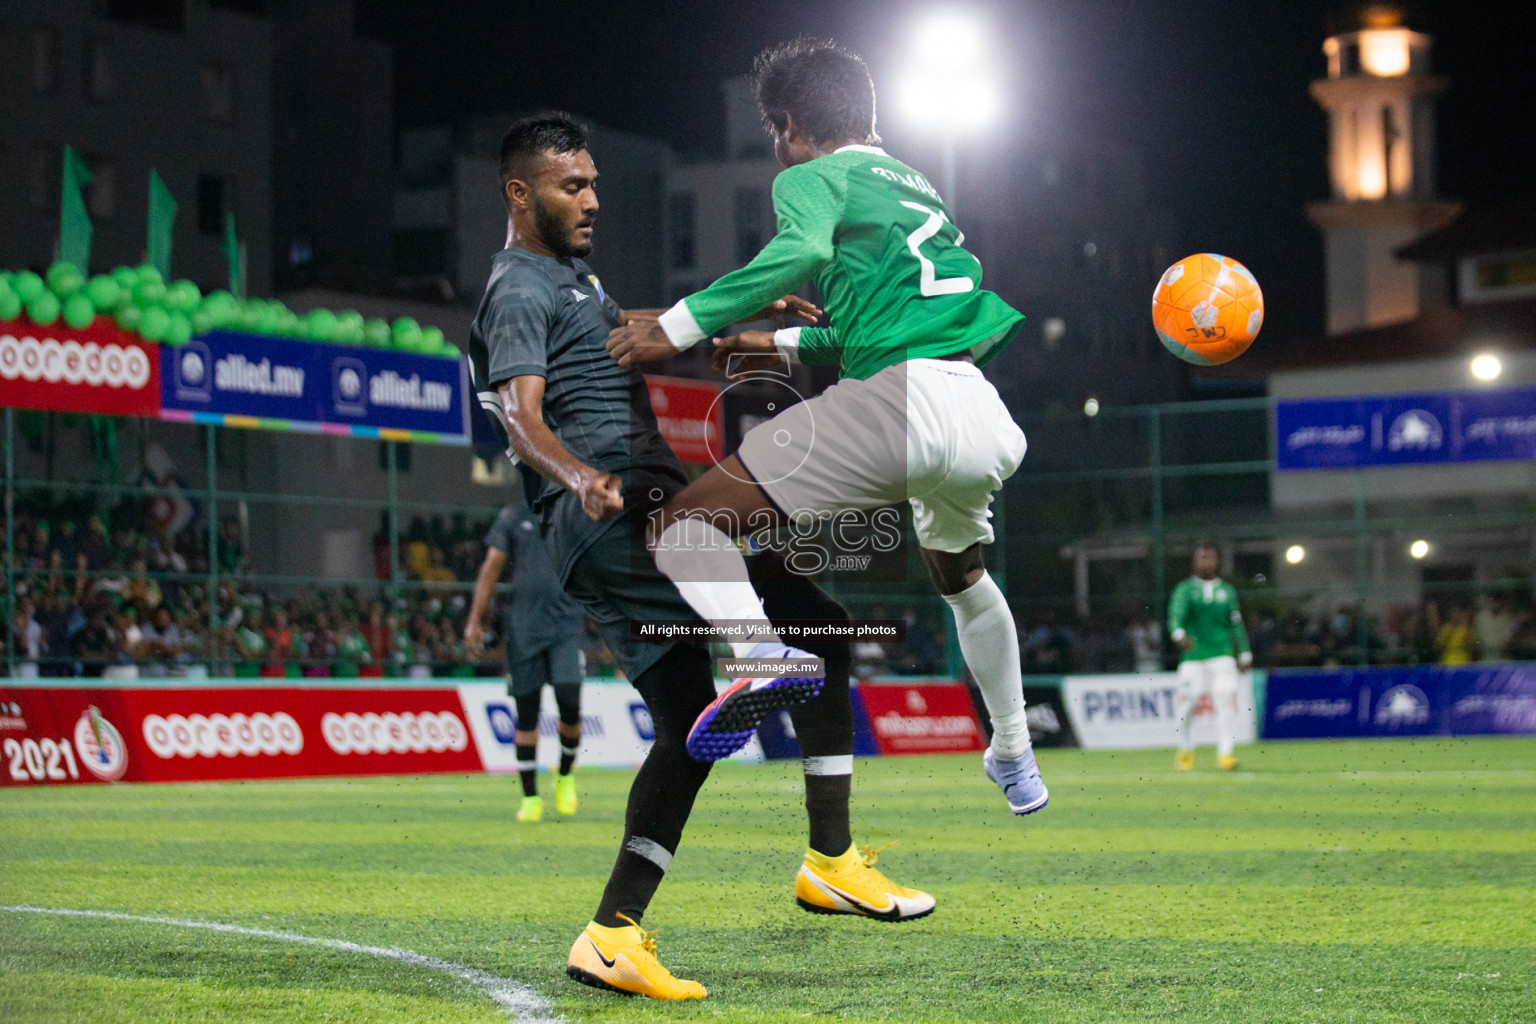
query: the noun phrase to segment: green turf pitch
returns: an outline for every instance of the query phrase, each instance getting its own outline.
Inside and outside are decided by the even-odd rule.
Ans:
[[[646,923],[659,928],[663,962],[712,990],[708,1001],[667,1006],[598,993],[564,979],[565,952],[594,907],[616,849],[629,772],[580,772],[581,814],[532,826],[515,825],[516,779],[479,776],[0,791],[0,904],[90,909],[242,926],[414,951],[530,985],[570,1020],[887,1021],[1190,1022],[1536,1022],[1536,740],[1489,740],[1270,744],[1244,750],[1241,773],[1217,774],[1203,750],[1200,772],[1176,774],[1170,752],[1041,752],[1051,806],[1029,819],[1010,816],[975,756],[863,760],[856,765],[854,819],[859,842],[901,842],[880,856],[881,869],[938,897],[932,917],[905,925],[808,915],[795,906],[791,887],[804,837],[798,764],[717,767]],[[0,1021],[507,1021],[482,988],[443,972],[344,950],[155,923],[0,912]]]

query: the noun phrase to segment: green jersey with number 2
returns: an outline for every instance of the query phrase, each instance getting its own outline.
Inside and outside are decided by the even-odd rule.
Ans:
[[[796,347],[801,363],[839,364],[841,376],[865,379],[886,367],[909,359],[944,356],[970,350],[979,366],[995,356],[1018,332],[1024,317],[993,293],[981,289],[982,267],[962,246],[963,238],[938,193],[922,175],[873,146],[849,146],[779,173],[772,187],[778,233],[750,263],[683,301],[704,336],[710,336],[814,278],[832,327],[800,329]]]

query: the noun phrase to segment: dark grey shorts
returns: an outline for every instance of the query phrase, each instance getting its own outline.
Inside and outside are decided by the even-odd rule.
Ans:
[[[585,657],[580,637],[573,637],[544,649],[530,656],[514,660],[510,667],[509,695],[515,698],[535,694],[545,685],[581,684],[585,673]]]
[[[578,556],[565,583],[565,590],[583,606],[627,679],[634,680],[659,660],[675,643],[639,641],[630,639],[630,621],[701,621],[673,584],[656,566],[641,535],[632,529],[631,513],[623,514]]]

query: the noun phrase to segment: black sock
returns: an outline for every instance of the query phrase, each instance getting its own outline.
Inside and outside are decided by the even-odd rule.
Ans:
[[[617,927],[626,923],[619,915],[640,922],[679,843],[697,793],[712,765],[693,760],[685,750],[688,728],[715,696],[712,667],[708,654],[701,648],[680,645],[672,647],[652,668],[636,677],[634,684],[649,708],[656,738],[631,787],[626,812],[624,840],[593,920],[600,926]]]
[[[537,776],[536,744],[523,745],[518,743],[515,748],[523,790],[525,796],[537,796],[537,791],[536,774]]]
[[[805,802],[809,827],[808,846],[824,856],[837,857],[852,847],[849,813],[853,742],[853,717],[850,688],[851,662],[848,644],[802,644],[806,651],[825,660],[826,677],[821,694],[814,700],[788,709],[804,761]],[[768,561],[753,567],[753,578],[770,619],[800,618],[844,624],[851,620],[845,608],[810,581]]]
[[[559,738],[561,749],[559,768],[559,775],[569,775],[575,762],[577,750],[580,743],[580,736],[570,738],[561,733]]]
[[[824,856],[835,857],[846,852],[852,845],[849,817],[849,803],[851,788],[851,774],[820,775],[806,773],[805,778],[805,802],[809,824],[809,847]]]
[[[638,925],[665,874],[665,865],[670,863],[672,853],[659,844],[640,836],[626,836],[625,845],[620,852],[593,920],[603,927],[619,927],[627,923],[626,918]]]

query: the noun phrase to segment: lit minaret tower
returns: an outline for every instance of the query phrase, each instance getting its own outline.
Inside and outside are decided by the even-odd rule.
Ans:
[[[1325,234],[1327,326],[1330,335],[1409,319],[1421,313],[1421,273],[1415,264],[1395,258],[1394,250],[1448,222],[1460,209],[1459,204],[1436,198],[1433,172],[1434,101],[1447,82],[1429,73],[1431,38],[1402,26],[1399,10],[1375,5],[1366,9],[1362,29],[1326,38],[1327,78],[1312,82],[1311,93],[1328,114],[1331,201],[1310,206],[1309,217]]]

